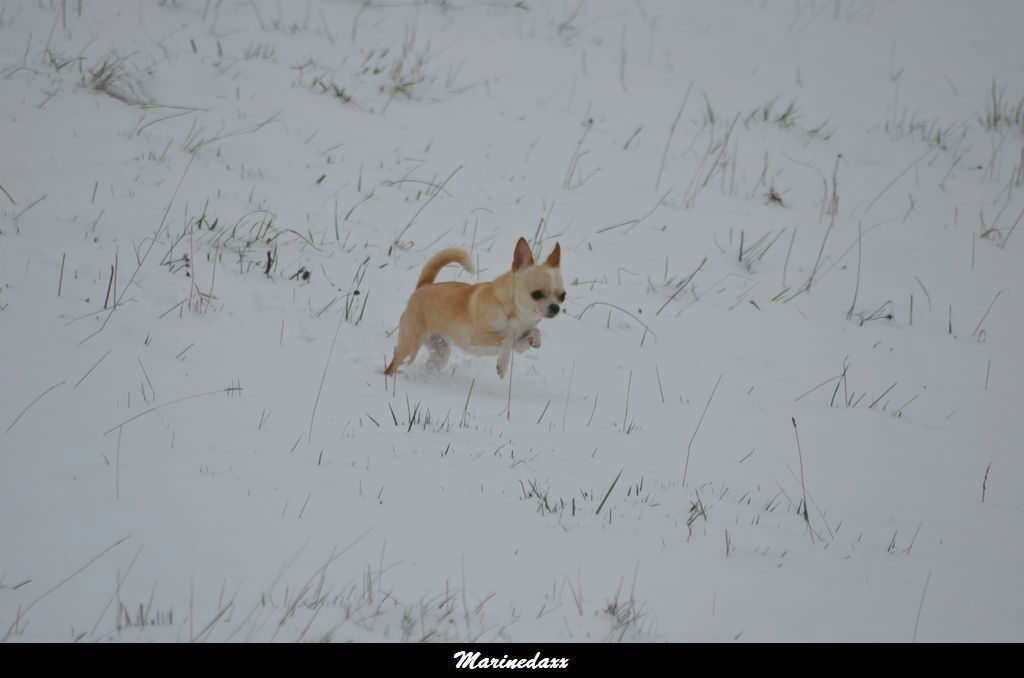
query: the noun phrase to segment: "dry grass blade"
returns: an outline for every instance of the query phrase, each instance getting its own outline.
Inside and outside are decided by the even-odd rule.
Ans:
[[[16,424],[21,418],[32,406],[46,395],[66,382],[65,381],[61,381],[46,390],[38,396],[27,406],[18,415],[5,430],[5,434],[10,432]]]
[[[625,468],[622,468],[617,475],[608,489],[598,507],[596,511],[595,510],[595,515],[600,515],[604,505],[609,497],[622,474]]]
[[[129,538],[129,536],[125,536],[109,546],[96,556],[62,580],[46,591],[30,603],[23,609],[19,610],[18,614],[8,629],[3,639],[4,640],[10,637],[15,630],[22,617],[33,607],[49,595],[71,580],[109,552],[118,546]]]
[[[688,445],[682,482],[685,485],[688,473],[688,468],[690,460],[693,443],[700,428],[704,418],[712,401],[723,376],[721,373],[711,393]]]

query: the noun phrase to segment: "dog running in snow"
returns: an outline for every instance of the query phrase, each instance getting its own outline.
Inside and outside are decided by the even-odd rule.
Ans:
[[[414,360],[420,347],[425,343],[430,351],[428,367],[440,370],[447,363],[453,344],[470,353],[478,355],[497,355],[497,374],[503,379],[507,371],[513,350],[520,353],[541,347],[541,336],[537,326],[542,318],[554,318],[559,312],[566,295],[560,271],[560,246],[557,242],[546,260],[540,264],[535,263],[529,244],[521,236],[515,247],[511,269],[492,281],[472,285],[461,282],[433,282],[441,269],[451,263],[457,263],[470,273],[475,272],[468,250],[457,248],[444,249],[430,258],[424,267],[400,320],[398,340],[393,359],[384,371],[392,376],[403,362]]]

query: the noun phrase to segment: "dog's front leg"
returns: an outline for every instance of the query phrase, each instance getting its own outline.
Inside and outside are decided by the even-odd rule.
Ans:
[[[501,347],[501,351],[497,360],[497,371],[499,378],[503,379],[508,370],[510,363],[514,345],[514,341],[510,338],[504,341]]]
[[[508,370],[513,349],[516,343],[514,336],[509,336],[503,333],[488,329],[475,331],[471,338],[471,344],[475,346],[488,347],[500,347],[500,352],[497,361],[497,372],[499,377],[503,379]]]
[[[500,351],[497,363],[497,371],[500,378],[503,378],[508,369],[514,342],[513,340],[502,333],[487,329],[482,329],[474,332],[471,338],[471,345],[481,347],[500,347]]]
[[[514,348],[517,353],[522,353],[531,348],[538,349],[541,345],[541,338],[539,329],[533,328],[522,335],[515,343]]]

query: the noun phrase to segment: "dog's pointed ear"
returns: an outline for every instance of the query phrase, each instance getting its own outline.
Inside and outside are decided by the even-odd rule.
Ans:
[[[533,255],[528,243],[525,238],[520,237],[515,248],[512,269],[515,272],[534,264]]]
[[[560,244],[556,242],[556,244],[554,248],[546,260],[544,265],[552,268],[559,268],[560,262]]]

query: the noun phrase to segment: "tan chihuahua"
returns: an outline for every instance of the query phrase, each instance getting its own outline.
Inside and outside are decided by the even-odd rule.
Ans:
[[[393,359],[384,372],[391,376],[403,362],[414,360],[421,345],[426,342],[431,352],[427,365],[434,369],[444,368],[453,343],[468,352],[480,355],[497,355],[497,373],[501,379],[507,372],[513,350],[520,353],[541,346],[540,331],[536,328],[541,318],[555,318],[566,295],[560,272],[560,247],[558,243],[543,264],[536,265],[526,238],[520,238],[515,248],[511,270],[492,281],[472,285],[460,282],[434,282],[439,271],[450,263],[457,263],[470,273],[475,272],[469,252],[454,247],[440,251],[426,263],[400,320],[398,340]]]

